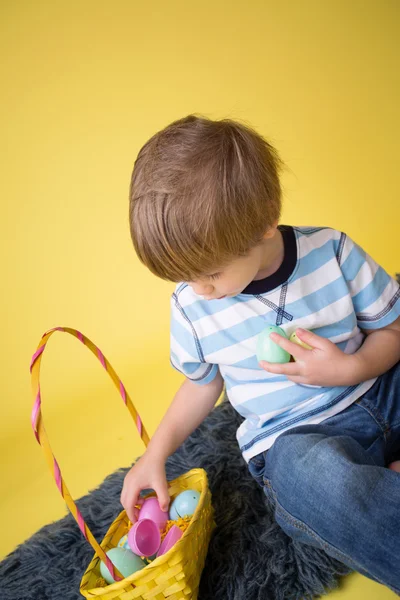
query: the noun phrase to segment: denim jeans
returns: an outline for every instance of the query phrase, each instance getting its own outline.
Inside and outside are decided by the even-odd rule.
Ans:
[[[370,390],[344,411],[318,424],[298,426],[281,434],[270,449],[250,459],[249,468],[251,474],[263,489],[274,510],[276,521],[290,537],[300,542],[324,549],[327,554],[366,576],[386,586],[400,596],[400,473],[384,468],[392,461],[400,458],[400,362],[378,379]]]

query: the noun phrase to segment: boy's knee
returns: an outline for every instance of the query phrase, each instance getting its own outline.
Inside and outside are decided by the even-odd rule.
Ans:
[[[322,459],[320,451],[315,452],[315,448],[327,437],[323,435],[315,433],[296,432],[293,428],[278,437],[270,451],[270,458],[271,470],[275,473],[282,472],[286,474],[293,473],[297,475],[304,470],[307,471],[310,464],[310,458],[314,453],[319,454]]]
[[[346,436],[330,437],[314,433],[294,433],[290,431],[276,439],[270,458],[270,468],[271,484],[279,502],[288,510],[295,510],[299,505],[318,506],[326,504],[329,498],[341,496],[347,486],[352,484],[354,477],[351,466],[351,448],[346,448],[346,440],[339,439]]]
[[[294,498],[296,494],[296,488],[309,477],[309,463],[308,456],[311,450],[318,440],[311,439],[310,435],[301,433],[296,433],[291,430],[279,436],[268,453],[265,475],[269,480],[278,500],[282,503],[288,498]]]

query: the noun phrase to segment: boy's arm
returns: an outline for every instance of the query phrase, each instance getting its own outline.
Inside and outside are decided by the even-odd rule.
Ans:
[[[187,378],[179,389],[150,442],[146,452],[163,460],[167,459],[200,424],[211,411],[219,398],[223,388],[223,379],[218,369],[216,377],[210,383],[203,385],[199,385],[194,383]]]
[[[379,330],[362,330],[368,336],[359,350],[354,355],[354,367],[353,376],[355,384],[380,375],[386,372],[400,360],[400,317],[391,324]]]
[[[136,517],[134,508],[138,501],[141,490],[150,488],[155,490],[162,510],[168,510],[169,498],[165,469],[165,461],[200,424],[211,411],[218,399],[223,389],[223,379],[218,369],[216,377],[209,383],[202,385],[198,385],[187,379],[180,387],[151,440],[144,455],[139,459],[126,475],[121,495],[121,502],[127,512],[129,518],[133,523]]]

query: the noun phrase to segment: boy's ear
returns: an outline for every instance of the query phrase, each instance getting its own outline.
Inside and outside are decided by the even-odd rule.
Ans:
[[[263,239],[269,239],[273,237],[276,233],[278,225],[278,221],[277,221],[271,225],[266,231],[263,236]]]

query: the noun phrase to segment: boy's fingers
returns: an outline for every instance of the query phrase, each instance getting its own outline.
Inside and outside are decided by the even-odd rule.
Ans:
[[[296,362],[282,364],[278,363],[269,363],[265,361],[260,361],[260,366],[270,373],[276,374],[280,374],[288,376],[302,376],[301,369],[301,365]]]
[[[130,502],[126,510],[128,516],[131,523],[135,523],[139,518],[140,508],[137,507],[138,502],[134,503],[136,504],[131,504]]]
[[[130,523],[135,523],[137,519],[137,511],[134,506],[133,504],[129,504],[125,509],[129,519],[132,522]]]
[[[129,493],[129,498],[127,493],[121,501],[121,502],[125,509],[129,519],[133,524],[137,519],[137,509],[135,509],[135,505],[138,504],[138,500],[139,490],[134,490]]]
[[[288,379],[293,382],[299,384],[306,384],[307,386],[307,380],[305,377],[299,376],[288,376]]]
[[[276,333],[270,333],[270,337],[272,341],[281,347],[298,360],[302,360],[307,352],[304,348],[299,345],[292,342],[287,339]]]
[[[322,349],[326,348],[327,343],[330,343],[330,341],[310,331],[299,328],[296,330],[296,334],[300,340],[304,342],[313,348]]]
[[[120,503],[123,505],[121,506],[125,506],[125,503],[127,496],[126,484],[125,481],[121,492],[120,499]]]
[[[158,501],[160,505],[161,510],[165,511],[164,512],[168,511],[169,506],[170,502],[170,498],[169,496],[167,482],[165,481],[164,483],[160,483],[155,486],[154,489],[157,495]]]

